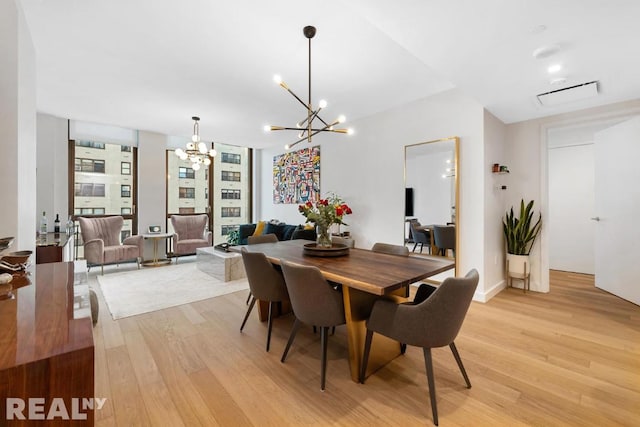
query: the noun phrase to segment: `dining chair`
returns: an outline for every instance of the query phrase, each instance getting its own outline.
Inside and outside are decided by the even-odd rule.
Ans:
[[[278,239],[276,235],[272,233],[268,233],[270,234],[266,234],[251,236],[247,236],[247,243],[248,245],[264,243],[277,243]],[[246,302],[246,304],[249,304],[251,297],[251,292],[249,292]]]
[[[285,280],[295,318],[293,326],[281,360],[284,363],[301,323],[318,326],[320,330],[321,348],[321,390],[325,390],[328,332],[330,328],[346,323],[343,299],[341,292],[335,290],[322,275],[318,267],[298,265],[281,259],[280,263]]]
[[[270,348],[270,342],[272,327],[273,312],[275,303],[280,303],[289,299],[283,276],[271,263],[267,258],[265,254],[260,252],[248,252],[246,248],[242,248],[241,252],[247,278],[249,284],[251,301],[239,331],[242,331],[253,308],[257,300],[265,301],[269,301],[268,320],[268,327],[266,349],[267,353]]]
[[[433,230],[434,244],[438,249],[438,253],[443,256],[447,256],[447,250],[450,249],[452,250],[453,257],[455,257],[456,245],[455,226],[446,226],[434,225]]]
[[[387,300],[378,300],[374,305],[370,316],[366,323],[367,331],[362,365],[360,375],[360,382],[364,384],[369,355],[374,331],[405,344],[422,347],[424,357],[434,424],[438,425],[437,408],[431,349],[449,345],[468,388],[472,387],[454,342],[466,315],[479,280],[478,272],[473,268],[464,278],[447,278],[435,289],[429,285],[425,284],[424,300],[400,304]]]
[[[422,225],[417,221],[412,221],[408,224],[410,225],[411,235],[414,245],[412,252],[415,252],[419,243],[420,246],[420,253],[422,253],[423,248],[426,243],[427,249],[430,254],[431,252],[431,234],[429,230],[422,229],[418,228]]]
[[[404,256],[409,256],[409,249],[402,245],[396,245],[385,243],[379,242],[375,242],[371,249],[373,252],[384,253],[393,255]],[[409,297],[410,291],[410,285],[406,285],[405,290],[405,297]]]

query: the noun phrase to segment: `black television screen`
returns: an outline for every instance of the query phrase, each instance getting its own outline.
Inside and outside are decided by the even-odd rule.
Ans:
[[[412,216],[414,215],[413,198],[413,188],[405,188],[405,216]]]

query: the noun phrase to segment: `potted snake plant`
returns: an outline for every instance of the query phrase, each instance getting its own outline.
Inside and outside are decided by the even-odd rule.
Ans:
[[[534,223],[533,200],[526,204],[521,199],[519,215],[515,215],[513,207],[506,214],[503,223],[503,229],[507,247],[507,255],[508,273],[510,277],[521,278],[529,277],[530,272],[530,265],[529,254],[541,229],[542,222],[540,212],[536,221]]]

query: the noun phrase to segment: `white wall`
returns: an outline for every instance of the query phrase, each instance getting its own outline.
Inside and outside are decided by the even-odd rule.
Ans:
[[[0,55],[2,62],[0,69],[0,143],[1,154],[0,159],[0,198],[2,205],[0,212],[0,237],[15,236],[13,250],[35,249],[36,225],[36,136],[35,87],[36,83],[35,64],[35,51],[25,19],[19,4],[9,0],[0,3]]]
[[[42,211],[46,211],[50,231],[53,231],[55,215],[59,214],[62,225],[66,224],[68,214],[68,120],[38,112],[37,117],[37,217],[40,218]]]
[[[535,201],[534,208],[542,213],[543,222],[541,235],[531,254],[532,269],[531,278],[531,289],[536,291],[549,292],[548,224],[545,219],[549,216],[548,197],[547,133],[552,129],[561,127],[583,125],[608,120],[614,120],[640,113],[640,100],[634,100],[580,111],[507,125],[507,141],[505,153],[505,163],[509,165],[511,172],[509,176],[509,189],[506,193],[505,202],[506,207],[519,204],[521,198]]]
[[[464,274],[472,268],[478,269],[481,279],[474,299],[486,301],[486,292],[497,284],[485,282],[484,243],[484,185],[487,168],[484,161],[483,106],[456,90],[452,90],[365,118],[349,124],[356,132],[350,137],[339,135],[323,135],[313,141],[321,144],[321,189],[323,194],[334,190],[349,203],[355,213],[347,219],[357,247],[369,248],[377,241],[403,245],[404,233],[404,145],[454,136],[460,136],[460,202],[458,218],[461,245],[458,251],[460,270],[457,274]],[[264,150],[259,158],[262,174],[257,178],[260,194],[260,219],[276,218],[294,224],[303,222],[304,218],[298,213],[296,205],[274,205],[272,198],[272,164],[274,155],[282,153],[283,149]],[[496,273],[492,272],[488,275],[494,277]]]

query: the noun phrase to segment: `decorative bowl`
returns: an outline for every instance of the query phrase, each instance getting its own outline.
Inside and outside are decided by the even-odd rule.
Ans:
[[[1,261],[3,261],[6,263],[14,265],[23,265],[27,263],[32,253],[32,250],[25,250],[13,252],[6,254],[1,257]]]
[[[4,238],[0,238],[0,250],[3,250],[9,247],[13,243],[14,239],[14,237],[2,237]]]

